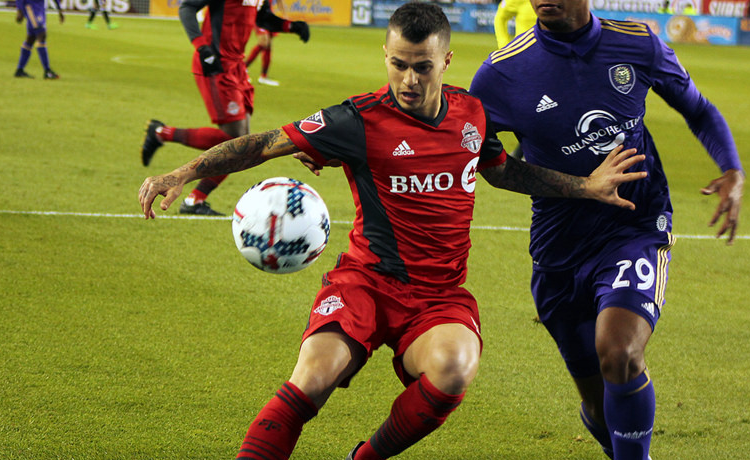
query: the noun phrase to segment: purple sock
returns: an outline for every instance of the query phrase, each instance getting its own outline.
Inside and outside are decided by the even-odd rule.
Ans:
[[[609,432],[606,427],[601,425],[594,420],[589,414],[581,402],[580,416],[583,423],[588,430],[598,442],[604,452],[610,459],[614,458],[612,447],[612,443]]]
[[[648,372],[644,371],[640,376],[624,384],[613,384],[605,380],[604,407],[605,419],[610,433],[615,459],[640,460],[648,460],[649,448],[652,435],[655,411],[655,397],[654,388]]]
[[[30,57],[31,53],[31,45],[25,43],[22,45],[19,59],[17,69],[24,69]]]
[[[40,43],[37,47],[37,52],[42,65],[45,70],[49,70],[50,68],[49,59],[46,47],[46,44]]]

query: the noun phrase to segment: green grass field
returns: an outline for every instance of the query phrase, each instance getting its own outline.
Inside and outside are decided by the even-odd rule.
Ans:
[[[189,70],[191,48],[177,21],[118,18],[120,30],[85,30],[83,16],[69,15],[62,26],[50,15],[48,45],[53,68],[63,79],[44,82],[36,54],[26,68],[36,80],[12,78],[25,29],[15,24],[12,12],[0,12],[0,237],[0,459],[232,459],[252,418],[290,374],[319,278],[344,248],[353,207],[344,176],[339,170],[328,170],[318,179],[290,159],[231,176],[210,198],[215,209],[228,213],[245,188],[267,176],[288,175],[308,181],[325,197],[334,220],[331,243],[319,262],[301,273],[279,277],[258,272],[243,260],[233,245],[229,220],[138,219],[137,191],[145,176],[171,170],[199,153],[174,144],[161,149],[148,169],[141,166],[138,152],[145,120],[153,117],[184,128],[210,125]],[[652,453],[654,460],[747,459],[750,448],[750,244],[746,225],[733,248],[713,239],[706,225],[717,202],[698,191],[719,173],[678,115],[654,97],[646,121],[657,140],[672,188],[678,244],[674,247],[666,307],[646,356],[657,391],[657,411]],[[530,222],[529,199],[479,184],[468,286],[482,308],[485,347],[480,373],[462,405],[445,426],[398,458],[415,460],[553,460],[605,459],[578,419],[576,393],[551,340],[535,318],[528,286],[530,269],[525,228]],[[308,45],[291,36],[277,37],[270,76],[282,82],[279,88],[258,87],[253,132],[274,128],[386,83],[382,59],[383,30],[314,28]],[[350,389],[337,391],[316,419],[306,426],[293,460],[343,459],[352,446],[379,427],[401,387],[391,370],[389,350],[380,350],[353,381]],[[748,163],[750,48],[677,46],[677,53],[706,95],[722,110]],[[453,47],[456,54],[445,81],[465,87],[494,44],[492,35],[454,34]]]

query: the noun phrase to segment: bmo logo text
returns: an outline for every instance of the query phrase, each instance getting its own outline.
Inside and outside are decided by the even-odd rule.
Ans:
[[[454,176],[449,172],[443,172],[435,174],[431,173],[420,177],[419,175],[401,176],[390,176],[391,182],[391,187],[390,192],[398,194],[409,193],[429,193],[437,191],[445,191],[450,189],[455,184]],[[461,183],[462,188],[468,193],[474,193],[476,182],[476,169],[478,162],[478,157],[474,157],[465,167],[462,174]]]

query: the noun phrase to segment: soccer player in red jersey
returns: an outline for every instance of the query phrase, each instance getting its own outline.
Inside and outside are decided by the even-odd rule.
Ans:
[[[633,150],[612,152],[602,167],[586,178],[562,174],[509,158],[490,126],[480,101],[459,88],[442,84],[442,78],[451,61],[450,26],[439,5],[415,2],[398,7],[390,19],[384,50],[389,84],[375,92],[359,95],[277,130],[236,138],[215,147],[170,173],[145,179],[138,196],[146,219],[157,216],[152,206],[158,194],[165,196],[160,205],[164,211],[179,197],[184,184],[196,179],[248,169],[276,157],[291,155],[311,165],[341,164],[349,182],[355,205],[355,217],[348,250],[340,256],[335,268],[324,275],[322,286],[315,299],[292,375],[258,414],[248,430],[237,459],[284,460],[291,455],[305,423],[314,417],[337,387],[345,387],[378,347],[388,345],[394,351],[393,365],[406,390],[394,400],[390,415],[368,441],[359,443],[346,458],[354,460],[379,460],[395,456],[439,427],[462,400],[477,371],[481,349],[481,329],[476,300],[462,285],[466,277],[477,170],[491,185],[528,194],[596,199],[619,206],[633,206],[617,196],[617,185],[644,177],[644,173],[623,173],[643,158]]]
[[[198,87],[212,121],[219,128],[207,127],[192,129],[180,129],[152,119],[147,123],[146,132],[141,150],[142,163],[147,167],[157,149],[165,142],[178,142],[197,149],[205,150],[226,140],[248,134],[250,130],[250,118],[253,111],[254,88],[248,81],[244,59],[244,51],[251,33],[256,24],[270,31],[295,32],[305,43],[309,38],[309,26],[303,21],[288,21],[274,15],[265,0],[183,0],[179,8],[180,21],[195,49],[192,70]],[[208,195],[225,179],[226,175],[204,178],[188,196],[180,207],[180,213],[187,214],[218,215],[205,200]],[[207,6],[208,11],[201,27],[197,18],[198,11]]]
[[[275,80],[268,78],[268,72],[270,67],[272,54],[272,42],[278,32],[271,32],[261,27],[256,26],[255,31],[257,42],[249,53],[245,63],[246,67],[250,67],[257,57],[261,55],[261,69],[258,82],[265,85],[274,86],[278,86],[279,82]],[[283,16],[285,12],[282,0],[277,0],[273,2],[279,9]]]
[[[268,78],[268,72],[270,67],[272,52],[272,44],[273,38],[278,34],[275,32],[270,32],[262,28],[256,27],[255,31],[257,39],[257,43],[250,52],[245,62],[247,68],[249,68],[258,56],[261,55],[261,70],[258,78],[258,82],[269,86],[279,86],[279,81]]]

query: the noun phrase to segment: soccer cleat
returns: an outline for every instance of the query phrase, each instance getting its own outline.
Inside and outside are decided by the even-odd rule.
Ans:
[[[17,78],[34,78],[33,76],[25,72],[25,71],[26,70],[18,68],[20,69],[17,69],[14,75]]]
[[[60,78],[59,75],[50,69],[46,69],[44,73],[44,79],[58,79]]]
[[[97,30],[98,28],[99,27],[90,22],[88,22],[85,24],[85,28],[93,30]]]
[[[110,22],[107,26],[110,30],[119,28],[119,24],[114,22]]]
[[[279,86],[279,82],[275,80],[273,80],[263,76],[259,76],[258,81],[259,83],[270,86]]]
[[[224,216],[224,214],[218,212],[211,209],[210,204],[204,201],[196,203],[193,205],[189,205],[183,201],[180,206],[179,213],[182,214],[203,215],[206,216]]]
[[[148,166],[157,149],[163,145],[163,141],[160,140],[157,133],[158,128],[165,126],[164,123],[157,120],[152,119],[147,122],[145,134],[141,150],[141,157],[143,166]]]
[[[350,451],[345,460],[354,460],[356,454],[360,447],[366,443],[363,441],[361,441]]]

